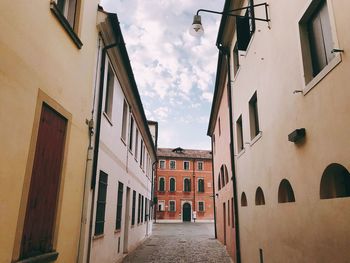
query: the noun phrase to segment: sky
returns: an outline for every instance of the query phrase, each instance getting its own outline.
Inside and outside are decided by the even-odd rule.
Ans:
[[[102,0],[101,4],[105,11],[117,13],[128,53],[147,119],[158,122],[158,147],[174,148],[179,147],[190,149],[210,149],[210,138],[206,135],[209,119],[215,81],[218,52],[215,44],[221,16],[208,13],[200,13],[205,34],[199,38],[193,37],[188,33],[193,20],[193,16],[198,9],[206,9],[222,11],[225,0]]]

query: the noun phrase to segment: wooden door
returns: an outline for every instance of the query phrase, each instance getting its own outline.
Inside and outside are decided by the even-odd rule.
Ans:
[[[53,247],[53,237],[60,181],[62,167],[67,120],[45,104],[43,104],[40,120],[38,135],[31,178],[22,237],[21,248],[21,258],[27,258],[52,251]]]
[[[186,203],[183,206],[183,221],[186,222],[190,222],[191,220],[191,208],[190,204]]]

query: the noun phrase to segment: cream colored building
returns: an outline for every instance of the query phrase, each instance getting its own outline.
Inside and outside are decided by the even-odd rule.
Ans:
[[[89,142],[87,121],[90,117],[96,58],[96,16],[98,1],[51,1],[21,1],[21,3],[6,0],[0,2],[0,94],[1,146],[3,150],[0,160],[0,207],[1,211],[0,222],[0,262],[16,262],[20,259],[43,260],[55,259],[59,262],[75,262],[78,255],[78,248],[87,152]]]
[[[350,38],[348,16],[347,12],[350,8],[350,2],[327,0],[322,1],[314,0],[283,1],[270,0],[267,7],[269,23],[247,19],[222,18],[218,40],[218,45],[229,62],[230,74],[218,72],[218,77],[222,83],[230,83],[232,108],[232,120],[231,125],[233,134],[235,174],[237,183],[240,253],[240,262],[348,262],[350,258],[349,246],[350,229],[349,225],[350,185],[350,142],[348,138],[350,131],[349,115],[350,111],[350,90],[347,86],[349,81],[350,62],[347,53],[350,48]],[[254,12],[244,10],[235,14],[266,18],[265,6],[254,7]],[[236,1],[226,1],[226,10],[245,7],[254,1]],[[216,164],[227,159],[216,154],[214,158],[214,172]],[[221,97],[216,96],[213,105],[220,108]],[[217,131],[213,129],[213,134],[217,141]]]

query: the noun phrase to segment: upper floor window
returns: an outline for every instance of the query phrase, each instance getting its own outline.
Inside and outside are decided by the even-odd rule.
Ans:
[[[184,192],[190,192],[191,190],[191,180],[189,178],[185,178],[184,181]]]
[[[254,139],[259,133],[260,132],[259,123],[258,108],[257,93],[255,92],[249,102],[249,111],[250,123],[250,127],[251,139]]]
[[[240,151],[244,149],[243,136],[243,128],[242,119],[242,115],[240,115],[240,116],[236,122],[236,126],[237,140],[237,152],[242,152]]]
[[[236,43],[233,50],[233,69],[234,75],[235,77],[237,73],[240,65],[239,62],[239,54],[237,41]]]
[[[123,108],[122,123],[122,131],[121,136],[125,143],[126,141],[127,125],[128,108],[127,102],[124,100],[123,104]]]
[[[221,136],[221,120],[219,116],[218,122],[219,136]]]
[[[165,160],[161,160],[160,159],[159,164],[160,169],[165,169],[166,167],[166,161]]]
[[[248,0],[250,8],[246,9],[246,11],[244,17],[236,17],[236,22],[238,45],[238,49],[241,50],[246,51],[252,37],[255,31],[255,19],[250,19],[255,17],[253,4],[254,6],[254,1],[252,0]]]
[[[135,140],[135,159],[137,162],[138,155],[137,157],[138,153],[138,144],[139,138],[138,140],[139,134],[139,132],[137,128],[136,127]]]
[[[164,192],[165,190],[165,178],[164,177],[160,177],[159,180],[159,190],[160,192]]]
[[[78,0],[57,0],[57,6],[63,15],[67,20],[70,26],[74,29],[75,29],[76,19],[77,8],[77,4]]]
[[[143,158],[144,152],[143,154],[144,145],[143,141],[141,138],[140,149],[140,167],[143,167]]]
[[[169,188],[170,192],[175,192],[176,190],[176,182],[175,178],[171,177],[170,180],[170,190]]]
[[[134,119],[132,115],[130,115],[130,125],[129,130],[130,128],[129,133],[129,150],[132,151],[133,147],[133,139],[134,123]]]
[[[183,165],[184,170],[189,170],[190,169],[190,165],[189,161],[185,161],[184,160]]]
[[[205,179],[202,178],[198,179],[198,192],[204,192],[204,180]]]
[[[197,163],[198,167],[197,167],[199,171],[203,170],[203,162],[199,162]]]
[[[172,170],[176,169],[176,161],[174,160],[170,160],[170,169]]]
[[[110,64],[108,63],[107,82],[106,92],[105,103],[104,112],[111,121],[112,118],[112,110],[113,102],[114,84],[114,73]]]
[[[350,197],[350,173],[345,167],[340,164],[336,163],[332,163],[324,170],[321,181],[320,188],[320,198],[323,199],[337,198],[346,197]]]

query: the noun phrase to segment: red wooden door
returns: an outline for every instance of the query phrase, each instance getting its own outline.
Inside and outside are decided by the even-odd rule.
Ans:
[[[59,189],[63,157],[67,120],[49,107],[43,104],[40,120],[35,154],[27,205],[21,247],[21,258],[25,258],[41,254],[52,251],[53,245],[53,236]]]

